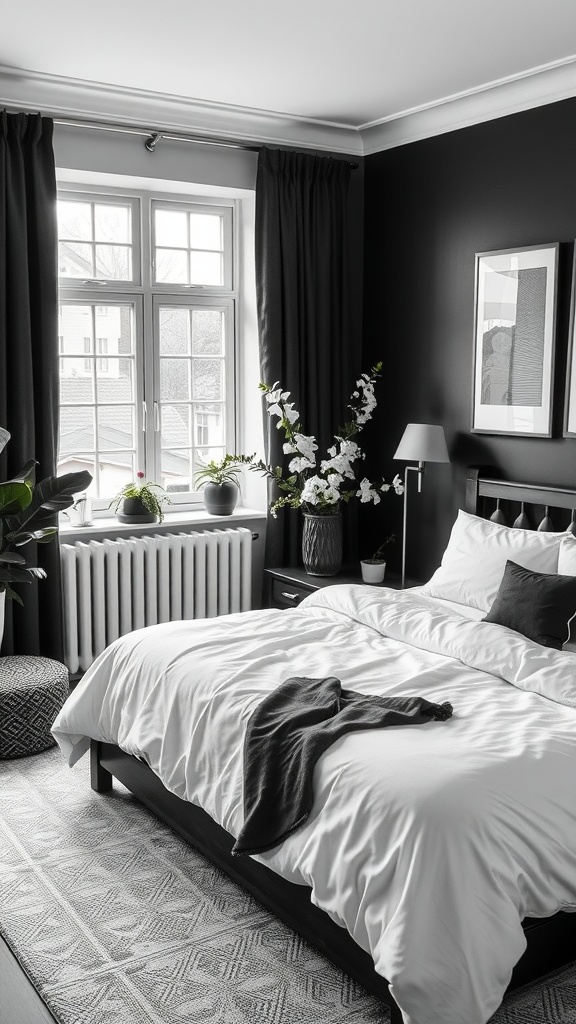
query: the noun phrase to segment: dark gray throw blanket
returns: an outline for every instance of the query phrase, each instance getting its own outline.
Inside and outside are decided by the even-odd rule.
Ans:
[[[244,824],[232,850],[234,855],[249,855],[271,850],[306,822],[313,803],[313,769],[321,754],[345,732],[394,726],[422,724],[432,719],[445,720],[452,716],[452,706],[447,702],[439,706],[420,697],[380,697],[342,689],[340,680],[334,677],[320,678],[294,677],[286,680],[264,699],[249,719],[244,746]]]

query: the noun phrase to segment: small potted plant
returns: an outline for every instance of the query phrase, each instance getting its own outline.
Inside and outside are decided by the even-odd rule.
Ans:
[[[113,509],[120,521],[128,523],[146,523],[163,522],[164,516],[163,504],[170,504],[170,500],[161,485],[148,481],[144,482],[144,473],[140,471],[137,474],[137,481],[125,485],[112,500],[109,507]]]
[[[361,560],[361,569],[363,581],[367,583],[378,584],[383,582],[385,574],[386,562],[384,555],[384,551],[387,545],[395,541],[395,534],[391,534],[383,542],[369,559]]]
[[[196,486],[202,486],[204,499],[207,512],[212,515],[230,515],[235,509],[239,494],[239,475],[243,465],[252,463],[254,456],[249,456],[233,454],[226,454],[223,459],[219,461],[213,460],[205,464],[195,475]]]

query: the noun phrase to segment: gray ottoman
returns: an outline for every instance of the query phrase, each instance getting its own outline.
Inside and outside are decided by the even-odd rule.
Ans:
[[[0,657],[0,758],[6,759],[42,752],[55,744],[50,728],[69,693],[69,676],[66,666],[57,661],[42,657],[17,655]]]

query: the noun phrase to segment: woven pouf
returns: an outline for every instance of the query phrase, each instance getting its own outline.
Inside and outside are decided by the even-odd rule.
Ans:
[[[0,657],[0,758],[7,759],[38,753],[53,746],[55,742],[50,730],[55,719],[69,693],[69,676],[66,666],[57,661],[42,657],[18,655]]]

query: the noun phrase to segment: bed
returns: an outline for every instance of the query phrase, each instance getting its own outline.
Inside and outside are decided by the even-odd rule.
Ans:
[[[90,749],[93,788],[105,794],[117,778],[155,813],[320,950],[389,1006],[392,1024],[486,1024],[507,990],[576,958],[575,930],[570,913],[576,906],[576,646],[546,647],[497,621],[480,622],[501,594],[509,562],[526,570],[539,583],[563,581],[561,619],[576,587],[576,539],[573,533],[576,490],[529,486],[496,480],[471,469],[467,479],[466,508],[460,512],[441,567],[425,587],[399,593],[385,588],[330,586],[310,595],[297,609],[242,613],[213,620],[165,624],[137,631],[112,644],[89,669],[54,723],[53,734],[71,764]],[[230,853],[242,823],[242,745],[248,719],[263,698],[289,675],[328,676],[361,693],[413,694],[455,706],[453,718],[412,728],[346,734],[324,753],[314,772],[315,807],[305,825],[273,850],[249,858]],[[529,508],[531,530],[511,526]]]

